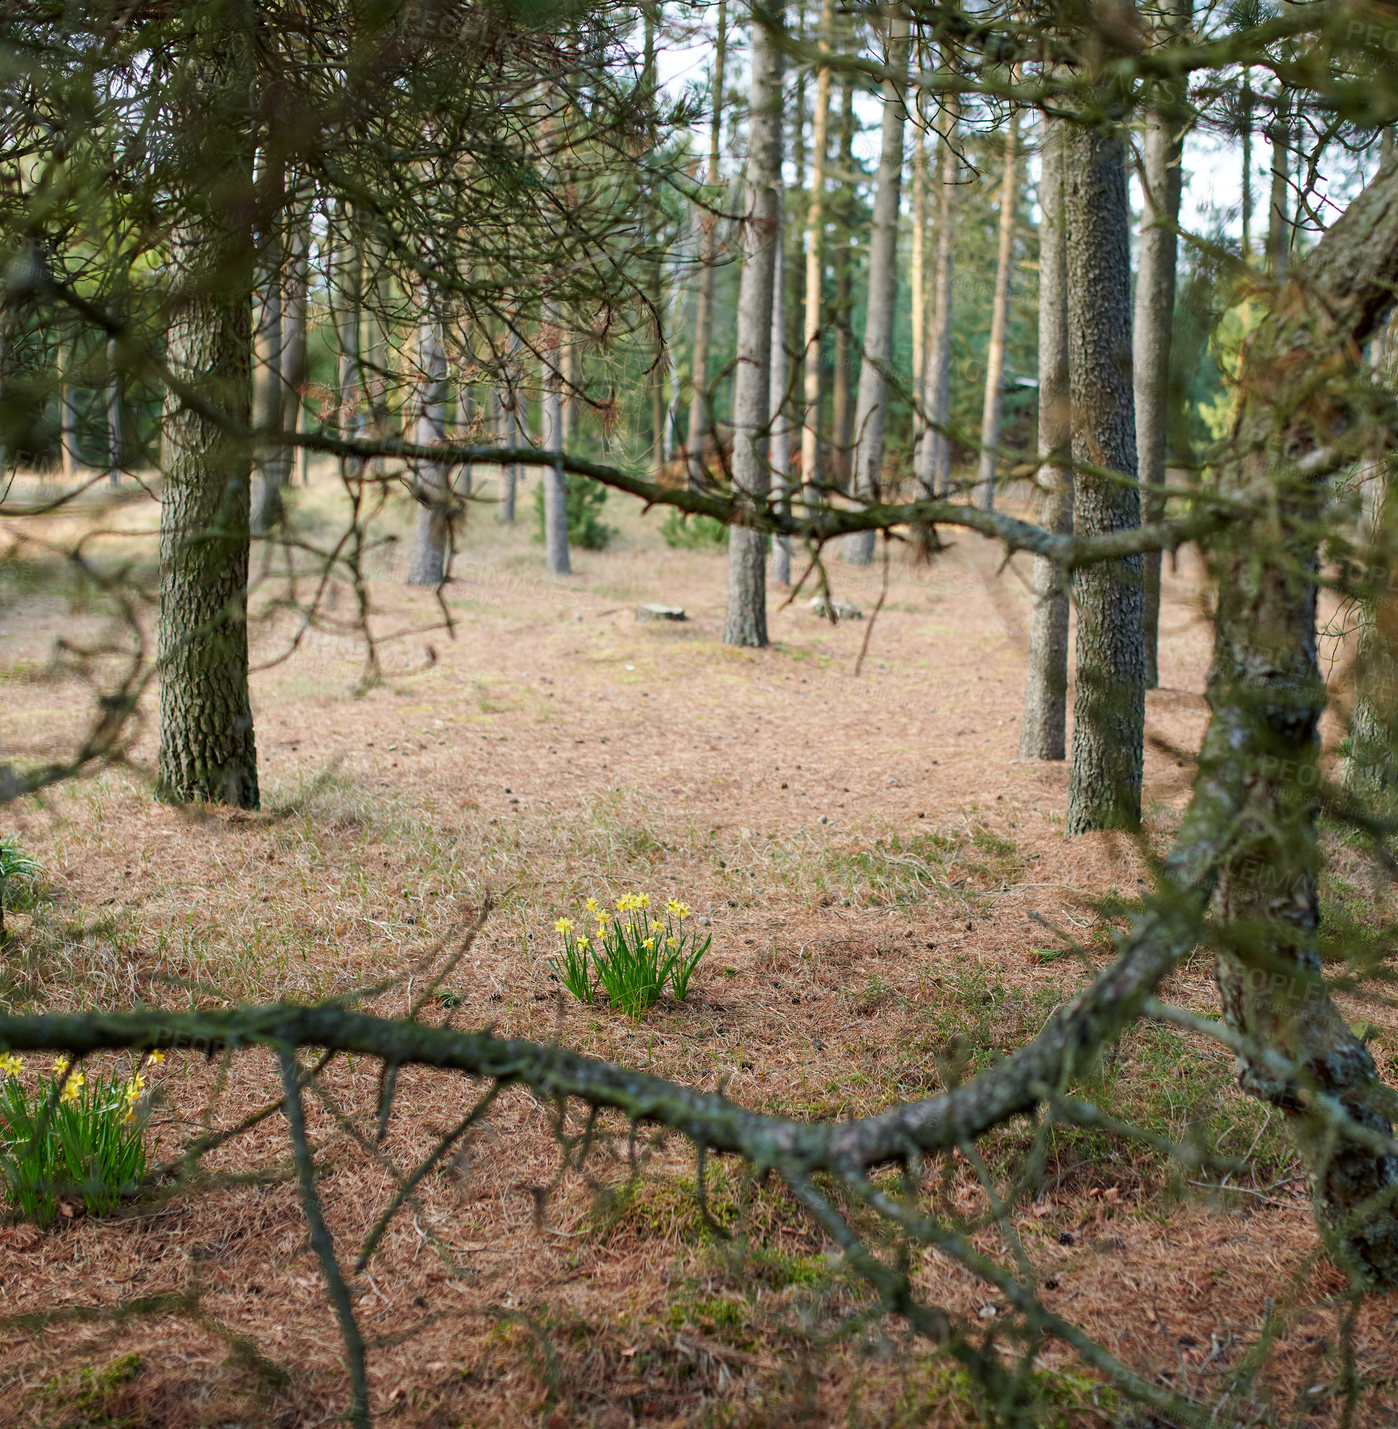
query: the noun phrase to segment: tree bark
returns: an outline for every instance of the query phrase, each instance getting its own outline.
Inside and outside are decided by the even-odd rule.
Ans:
[[[338,207],[339,231],[333,236],[332,302],[338,350],[337,357],[336,428],[341,438],[350,439],[358,435],[361,380],[360,330],[363,274],[362,251],[352,212],[346,204]],[[346,461],[346,469],[357,475],[362,468],[362,461]]]
[[[562,419],[563,441],[566,448],[575,442],[578,433],[579,397],[581,386],[580,361],[577,340],[568,340],[564,342],[562,358],[563,374],[563,402]],[[676,384],[675,393],[679,390]]]
[[[158,658],[160,666],[158,792],[164,799],[258,807],[258,773],[248,682],[247,597],[251,453],[242,436],[186,407],[174,390],[167,393],[164,412],[164,479],[161,510]],[[252,146],[238,133],[221,134],[229,167],[211,192],[226,192],[225,207],[184,222],[172,235],[170,261],[175,299],[168,329],[167,362],[173,376],[246,428],[251,404],[252,236],[237,202],[252,190]]]
[[[1398,637],[1398,609],[1392,576],[1394,513],[1390,499],[1392,454],[1382,445],[1371,454],[1359,479],[1362,504],[1362,538],[1366,551],[1368,572],[1378,575],[1377,587],[1358,602],[1358,633],[1354,672],[1354,695],[1348,730],[1349,748],[1341,772],[1342,787],[1367,802],[1378,815],[1391,818],[1398,793]],[[1391,320],[1370,348],[1376,386],[1390,393],[1398,390],[1398,329]]]
[[[700,214],[700,267],[696,304],[691,386],[686,445],[686,469],[688,486],[697,490],[704,484],[703,467],[706,438],[710,430],[707,372],[713,314],[715,273],[718,252],[716,215],[706,211]],[[708,167],[706,178],[710,201],[714,202],[720,175],[721,131],[727,35],[726,0],[719,0],[710,120]]]
[[[1002,389],[1013,250],[1014,225],[1017,206],[1018,158],[1018,113],[1012,110],[1007,134],[998,226],[997,264],[988,348],[977,487],[977,500],[982,509],[993,509],[1002,405]]]
[[[463,382],[458,374],[454,416],[454,439],[461,444],[472,444],[474,416],[474,406],[470,388]],[[472,494],[473,484],[472,465],[464,461],[456,470],[452,485],[456,495],[467,499]]]
[[[1341,781],[1344,789],[1366,801],[1375,813],[1391,818],[1398,797],[1398,629],[1391,577],[1372,597],[1360,603],[1353,705],[1348,726],[1349,748],[1342,768]],[[1365,530],[1372,569],[1385,573],[1391,571],[1393,513],[1390,498],[1391,481],[1385,456],[1378,457],[1364,479]]]
[[[1129,219],[1123,144],[1112,135],[1075,127],[1065,147],[1069,339],[1075,527],[1079,534],[1092,535],[1140,525],[1132,384]],[[1066,831],[1071,835],[1102,829],[1133,829],[1139,824],[1144,730],[1143,560],[1135,556],[1080,569],[1074,574],[1077,610],[1075,706]]]
[[[269,259],[282,259],[275,279],[269,278],[259,325],[267,324],[266,353],[274,341],[280,346],[274,386],[270,361],[264,370],[268,386],[258,391],[270,404],[262,414],[264,431],[292,434],[299,429],[307,351],[308,235],[302,222],[295,221],[283,250],[269,249]],[[272,441],[265,448],[261,477],[254,494],[251,522],[254,534],[264,535],[280,525],[284,517],[284,488],[291,479],[298,451],[292,444]],[[270,325],[279,318],[280,330],[273,338]]]
[[[949,96],[945,110],[946,133],[940,139],[938,151],[938,243],[932,302],[927,311],[928,330],[925,347],[921,404],[928,423],[915,457],[915,470],[921,492],[929,498],[950,493],[951,447],[946,431],[950,418],[950,368],[954,294],[955,245],[960,183],[960,162],[955,146],[958,141],[959,107],[957,96]]]
[[[65,484],[75,479],[79,464],[76,397],[72,377],[74,362],[74,346],[61,333],[58,356],[60,408],[60,444],[61,474]]]
[[[288,257],[288,285],[283,307],[283,320],[287,330],[284,338],[283,429],[289,434],[299,433],[302,425],[308,358],[308,334],[310,217],[304,213],[299,215],[291,236]],[[307,477],[307,454],[305,449],[291,445],[285,449],[284,486],[299,473],[303,483]]]
[[[790,427],[786,411],[789,365],[785,347],[784,241],[785,207],[780,186],[777,191],[778,219],[772,305],[769,404],[771,427],[769,463],[777,500],[782,509],[789,511],[791,503],[789,472],[790,442]],[[789,589],[791,582],[791,541],[787,536],[776,536],[773,541],[773,581],[779,586]]]
[[[108,382],[106,407],[108,471],[110,484],[114,487],[119,485],[123,458],[122,441],[121,393],[118,344],[113,337],[107,343]]]
[[[419,504],[414,544],[409,563],[407,584],[439,586],[444,579],[451,536],[450,497],[447,465],[434,459],[414,462],[414,494]],[[411,438],[417,445],[434,446],[446,439],[446,361],[440,325],[429,311],[419,325],[417,366],[419,373],[417,409]]]
[[[1177,267],[1177,229],[1182,191],[1183,95],[1178,84],[1160,83],[1143,138],[1144,208],[1139,244],[1133,343],[1136,440],[1144,519],[1152,522],[1165,516],[1165,502],[1158,489],[1165,485],[1170,393],[1171,354]],[[1158,642],[1162,555],[1157,551],[1144,557],[1143,619],[1146,689],[1159,686]],[[1161,43],[1173,43],[1189,24],[1193,0],[1171,0],[1161,19]]]
[[[1063,174],[1063,120],[1044,118],[1039,195],[1041,215],[1039,230],[1038,362],[1039,380],[1037,501],[1039,525],[1069,536],[1073,525],[1065,225]],[[1069,603],[1064,577],[1051,560],[1035,555],[1031,572],[1032,607],[1028,668],[1019,758],[1059,760],[1065,758]]]
[[[821,414],[822,380],[822,304],[824,285],[824,230],[826,219],[825,192],[828,163],[828,133],[832,76],[828,62],[819,66],[812,126],[811,185],[805,230],[805,297],[802,352],[803,404],[801,431],[801,474],[807,506],[814,507],[821,499],[822,471]],[[825,56],[834,50],[835,0],[823,0],[820,27],[820,51]]]
[[[271,221],[277,226],[263,238],[259,250],[259,279],[254,302],[253,399],[253,421],[258,434],[256,456],[253,507],[260,512],[265,500],[262,494],[269,485],[277,486],[282,460],[282,444],[274,438],[281,429],[283,405],[282,395],[285,329],[283,319],[283,244],[278,215]]]
[[[927,211],[927,132],[920,90],[915,107],[915,144],[912,163],[910,284],[911,290],[912,363],[911,389],[914,394],[920,394],[923,375],[926,333],[926,279],[925,262]],[[915,414],[914,425],[914,450],[921,439],[921,429]]]
[[[561,331],[556,312],[545,306],[541,347],[543,355],[541,418],[543,448],[563,455],[563,432],[561,350]],[[561,463],[544,469],[543,477],[546,570],[550,576],[571,575],[567,514],[567,477]],[[652,398],[658,390],[653,384]]]
[[[1278,279],[1285,277],[1289,259],[1291,238],[1289,157],[1290,127],[1285,101],[1282,97],[1267,131],[1272,154],[1271,187],[1266,258],[1269,271]]]
[[[852,439],[852,405],[850,399],[850,381],[852,370],[852,236],[855,196],[854,191],[853,145],[856,124],[854,104],[857,88],[852,76],[846,75],[843,82],[843,99],[840,136],[840,169],[838,235],[834,256],[835,289],[831,321],[833,327],[831,401],[831,439],[829,459],[835,486],[848,490]],[[818,401],[818,410],[823,410],[823,398]]]
[[[891,358],[897,284],[897,250],[903,159],[904,87],[909,55],[909,22],[906,10],[896,9],[889,19],[888,62],[890,72],[900,78],[884,81],[880,156],[870,244],[866,324],[855,418],[852,482],[854,496],[865,501],[877,500],[881,493],[887,409],[888,373]],[[867,565],[873,560],[875,532],[854,533],[845,540],[844,557],[850,564]]]
[[[752,510],[766,503],[770,487],[767,454],[769,422],[772,309],[777,249],[780,242],[779,187],[781,183],[782,118],[781,55],[760,20],[754,19],[747,178],[748,211],[743,228],[743,253],[738,314],[737,359],[734,381],[732,483],[740,509]],[[766,600],[766,534],[739,522],[730,530],[728,597],[723,643],[758,648],[767,645]],[[774,16],[779,23],[781,6],[775,6]]]

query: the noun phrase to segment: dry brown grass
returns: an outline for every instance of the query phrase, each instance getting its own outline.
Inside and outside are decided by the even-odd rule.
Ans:
[[[1099,895],[1136,896],[1147,874],[1141,851],[1117,838],[1061,839],[1065,770],[1016,761],[1026,599],[1016,571],[996,579],[994,553],[967,537],[929,573],[896,563],[867,660],[855,673],[863,626],[829,626],[798,605],[773,614],[773,648],[747,653],[721,647],[722,563],[715,555],[667,551],[649,521],[615,500],[616,550],[577,556],[574,579],[544,582],[526,529],[500,534],[486,512],[468,531],[446,599],[458,629],[445,637],[431,596],[395,584],[397,547],[376,556],[375,625],[383,644],[385,683],[357,695],[363,651],[320,631],[254,680],[265,809],[255,816],[170,810],[149,799],[150,731],[133,745],[133,763],[12,811],[8,824],[50,871],[47,898],[17,919],[0,990],[9,1006],[166,1005],[327,996],[407,972],[433,945],[449,946],[490,889],[501,907],[445,986],[432,1015],[562,1043],[797,1116],[851,1116],[941,1087],[952,1066],[981,1065],[1024,1041],[1108,952]],[[356,1289],[377,1409],[389,1423],[488,1425],[971,1424],[979,1411],[961,1375],[894,1325],[849,1318],[868,1303],[783,1192],[711,1166],[710,1204],[734,1240],[709,1233],[695,1199],[693,1156],[674,1139],[628,1164],[623,1138],[562,1175],[552,1111],[517,1089],[503,1095],[464,1158],[422,1185],[420,1211],[396,1221]],[[1257,1176],[1221,1199],[1189,1187],[1160,1158],[1083,1134],[1058,1134],[1017,1222],[1050,1304],[1138,1368],[1197,1395],[1216,1395],[1269,1323],[1280,1333],[1266,1366],[1230,1413],[1268,1422],[1339,1422],[1343,1301],[1278,1129],[1232,1091],[1225,1058],[1166,1029],[1143,1027],[1126,1039],[1087,1090],[1120,1115],[1256,1157]],[[28,1424],[331,1423],[347,1402],[341,1353],[289,1174],[284,1124],[276,1117],[207,1158],[204,1177],[112,1221],[0,1230],[0,1317],[72,1311],[61,1324],[9,1321],[0,1332],[0,1420]],[[635,1023],[563,998],[547,967],[552,920],[584,899],[634,887],[683,896],[709,923],[715,946],[692,998]],[[39,599],[44,565],[9,569],[0,732],[10,759],[53,755],[82,723],[83,687],[39,678],[54,639],[102,622],[90,594]],[[1157,841],[1178,814],[1201,729],[1207,647],[1192,567],[1167,578],[1162,690],[1150,695],[1147,797]],[[277,1093],[274,1064],[257,1052],[220,1065],[172,1056],[161,1071],[158,1128],[167,1155],[207,1117],[224,1126]],[[392,1174],[312,1100],[329,1221],[342,1247],[362,1239],[392,1194]],[[472,1102],[459,1078],[404,1072],[383,1155],[405,1171]],[[1352,1338],[1366,1393],[1355,1423],[1394,1422],[1392,1300],[1365,1305]],[[1046,1346],[1036,1412],[1046,1421],[1123,1422],[1119,1400]],[[918,1252],[917,1282],[932,1301],[987,1325],[1004,1306],[945,1256]],[[376,1069],[340,1062],[326,1089],[361,1129],[372,1126]],[[1171,998],[1208,1011],[1212,988],[1202,959],[1172,978]],[[292,619],[272,612],[258,624],[257,655],[268,662],[285,648]],[[682,626],[637,624],[631,608],[643,598],[685,604]],[[1377,1055],[1391,1060],[1398,1018],[1370,1001]],[[155,1312],[112,1318],[121,1303],[158,1294],[198,1297]],[[881,572],[862,585],[836,564],[837,591],[872,609]],[[333,520],[329,482],[301,496],[312,529]],[[982,1205],[964,1166],[944,1191],[965,1215]],[[1029,1133],[1009,1128],[989,1148],[997,1166],[1024,1152]],[[1083,956],[1045,957],[1049,924],[1083,944]],[[151,510],[133,502],[102,518],[139,534]],[[57,544],[92,516],[81,512],[44,526]],[[387,1013],[407,1007],[411,983],[374,1000]],[[1350,892],[1361,885],[1357,854],[1342,850]],[[993,1223],[976,1232],[983,1250],[1004,1253]],[[272,577],[258,591],[262,610],[283,588]]]

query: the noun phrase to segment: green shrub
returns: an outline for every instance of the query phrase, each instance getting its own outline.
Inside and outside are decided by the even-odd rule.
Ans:
[[[145,1126],[149,1107],[142,1070],[127,1077],[116,1072],[90,1082],[63,1057],[54,1063],[53,1076],[40,1078],[32,1096],[22,1080],[23,1064],[13,1054],[0,1054],[0,1175],[12,1204],[27,1218],[43,1226],[52,1223],[63,1200],[80,1201],[92,1215],[110,1214],[141,1182],[146,1172]]]
[[[613,1007],[636,1019],[659,999],[668,983],[677,1002],[686,999],[697,966],[708,950],[713,936],[684,930],[691,909],[673,898],[666,903],[663,919],[651,916],[649,895],[632,893],[615,900],[616,915],[589,898],[585,910],[596,922],[591,935],[577,928],[570,918],[560,918],[555,926],[563,942],[560,956],[548,964],[575,999],[588,1004],[600,988]]]
[[[569,545],[589,550],[603,550],[615,534],[615,529],[601,522],[601,512],[607,498],[607,488],[590,478],[571,474],[566,477],[567,490],[566,505]],[[542,544],[545,540],[543,480],[534,489],[534,506],[536,521],[535,541]]]
[[[660,532],[667,546],[676,549],[694,550],[722,546],[727,543],[729,529],[726,523],[705,515],[692,515],[672,509],[661,524]]]

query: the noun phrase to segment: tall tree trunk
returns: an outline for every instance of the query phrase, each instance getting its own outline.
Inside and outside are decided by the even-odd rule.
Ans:
[[[1362,537],[1366,551],[1366,568],[1381,575],[1380,587],[1358,603],[1358,628],[1353,705],[1348,727],[1349,747],[1341,772],[1341,783],[1347,791],[1369,802],[1374,811],[1385,818],[1392,815],[1398,790],[1398,605],[1389,573],[1393,570],[1395,512],[1391,498],[1391,453],[1381,446],[1369,458],[1359,478],[1362,503]],[[1388,393],[1398,392],[1398,326],[1391,320],[1370,348],[1375,384]]]
[[[1360,604],[1354,697],[1348,728],[1349,746],[1340,776],[1344,789],[1365,800],[1384,818],[1392,815],[1398,792],[1398,637],[1398,612],[1387,582],[1384,589]],[[1394,568],[1387,554],[1393,549],[1394,514],[1390,497],[1391,483],[1386,454],[1375,459],[1364,481],[1364,523],[1372,567],[1385,572]]]
[[[1127,191],[1123,144],[1111,135],[1075,127],[1065,148],[1068,296],[1075,527],[1087,536],[1139,525],[1140,514],[1131,372],[1131,310]],[[1077,610],[1075,705],[1066,830],[1071,835],[1099,829],[1132,829],[1139,824],[1143,761],[1144,673],[1142,559],[1136,556],[1079,569],[1074,578]],[[1088,467],[1105,468],[1119,476],[1099,476]]]
[[[1160,84],[1142,142],[1145,195],[1139,244],[1133,341],[1136,439],[1144,518],[1149,522],[1163,517],[1166,504],[1159,490],[1165,485],[1170,396],[1171,355],[1177,267],[1177,231],[1182,189],[1183,97],[1177,84]],[[1161,588],[1161,553],[1155,550],[1144,557],[1143,633],[1146,689],[1159,686],[1158,641]],[[1161,43],[1172,43],[1189,24],[1192,0],[1172,0],[1161,21]]]
[[[1241,251],[1245,260],[1250,260],[1252,243],[1251,228],[1253,207],[1252,186],[1252,149],[1254,100],[1251,85],[1250,71],[1245,68],[1240,110],[1242,168],[1241,173]]]
[[[506,448],[522,449],[527,439],[523,395],[513,381],[509,381],[500,393],[502,424],[502,443]],[[515,523],[519,467],[512,462],[503,467],[501,475],[501,492],[499,519],[502,524],[511,525]]]
[[[284,353],[283,290],[283,245],[280,230],[276,229],[262,240],[259,255],[259,279],[254,303],[253,396],[253,422],[258,434],[253,502],[253,511],[260,511],[266,499],[263,494],[269,486],[278,486],[283,458],[282,444],[274,438],[282,426]]]
[[[493,444],[500,447],[507,445],[506,428],[506,413],[501,397],[501,390],[497,383],[491,382],[488,387],[487,408],[486,417],[488,440]],[[501,494],[499,500],[503,503],[505,467],[495,468],[494,472]],[[504,519],[497,511],[497,519]]]
[[[1398,167],[1389,164],[1325,234],[1254,339],[1242,381],[1236,448],[1243,455],[1222,472],[1221,493],[1235,510],[1253,514],[1229,527],[1211,547],[1210,572],[1218,597],[1215,652],[1207,690],[1215,721],[1228,721],[1227,760],[1248,770],[1248,803],[1220,871],[1216,900],[1219,984],[1226,1021],[1243,1038],[1240,1081],[1245,1090],[1283,1110],[1310,1173],[1314,1200],[1343,1267],[1357,1278],[1398,1285],[1398,1156],[1360,1143],[1334,1124],[1325,1107],[1337,1108],[1365,1129],[1387,1138],[1397,1098],[1379,1082],[1372,1057],[1334,1005],[1323,981],[1318,946],[1318,726],[1326,696],[1316,652],[1317,542],[1327,488],[1304,468],[1322,446],[1354,420],[1335,402],[1356,352],[1389,307],[1398,277]],[[1266,1058],[1279,1053],[1291,1068]]]
[[[344,204],[338,207],[339,229],[334,236],[331,294],[337,341],[336,431],[343,439],[351,439],[358,434],[361,379],[360,336],[363,270],[362,250],[352,211]],[[347,469],[358,475],[362,462],[346,462]]]
[[[777,192],[778,206],[778,228],[772,302],[769,409],[771,414],[771,428],[769,461],[772,478],[779,505],[788,512],[791,504],[789,472],[790,428],[786,410],[789,365],[785,348],[784,249],[785,208],[780,185]],[[791,545],[789,537],[777,536],[773,542],[773,582],[788,589],[791,583]]]
[[[1018,113],[1012,109],[1006,140],[998,229],[997,265],[992,308],[992,320],[988,347],[976,500],[982,509],[993,508],[1002,408],[1002,392],[1018,181]]]
[[[715,271],[717,260],[717,224],[715,214],[706,211],[700,214],[700,265],[695,320],[690,401],[687,426],[686,455],[687,483],[692,490],[704,485],[703,468],[705,440],[710,430],[707,372],[714,303]],[[721,131],[727,35],[726,0],[719,0],[714,65],[707,176],[708,200],[714,204],[720,175]]]
[[[947,495],[950,489],[951,445],[946,430],[950,420],[950,386],[955,254],[961,165],[957,154],[959,111],[957,96],[949,96],[945,110],[945,131],[938,148],[938,242],[932,301],[927,311],[928,330],[925,347],[921,403],[928,425],[915,456],[915,471],[921,491],[926,496]]]
[[[768,447],[772,308],[777,249],[781,241],[779,195],[781,180],[782,121],[781,56],[762,22],[755,17],[751,63],[747,213],[743,228],[743,254],[738,311],[737,358],[734,382],[732,484],[740,512],[765,505],[769,492]],[[741,516],[730,532],[728,595],[723,643],[760,648],[767,644],[766,599],[766,534],[741,523]],[[781,4],[774,6],[773,19],[780,24]]]
[[[562,377],[561,370],[561,331],[556,313],[545,306],[541,347],[543,354],[541,417],[542,443],[545,449],[563,455]],[[567,477],[560,460],[558,464],[544,469],[543,476],[546,571],[553,577],[571,575],[567,515]]]
[[[66,340],[66,335],[61,335],[58,355],[60,407],[60,444],[61,474],[66,484],[75,478],[79,465],[76,394],[72,378],[75,353],[74,344]]]
[[[567,340],[564,344],[562,358],[564,388],[562,426],[565,450],[577,440],[581,383],[580,362],[577,340]],[[673,390],[677,394],[679,389],[677,383]]]
[[[1279,280],[1285,276],[1289,260],[1291,236],[1289,155],[1290,125],[1285,96],[1281,96],[1267,132],[1272,154],[1271,187],[1266,258],[1269,271]]]
[[[106,405],[108,470],[110,483],[114,487],[119,484],[122,467],[122,437],[121,392],[118,345],[115,337],[107,341],[108,384]]]
[[[911,390],[915,395],[920,394],[925,354],[926,300],[925,243],[927,220],[927,133],[922,108],[923,102],[920,90],[915,108],[916,130],[912,167],[910,280],[911,286],[912,363]],[[920,429],[915,415],[914,426],[914,447],[920,439]]]
[[[288,257],[288,282],[283,310],[283,320],[287,330],[284,341],[283,428],[290,435],[298,434],[302,427],[308,358],[308,337],[310,217],[308,213],[299,214],[291,236]],[[298,472],[303,482],[307,479],[307,455],[304,448],[288,444],[285,460],[284,487]]]
[[[241,434],[188,408],[173,389],[164,403],[164,475],[161,508],[158,658],[160,665],[158,791],[164,799],[258,807],[258,773],[248,681],[247,599],[251,452]],[[253,144],[229,122],[227,101],[212,80],[230,60],[217,46],[197,63],[200,82],[213,92],[206,122],[218,141],[204,147],[222,157],[223,167],[205,191],[220,199],[171,234],[170,265],[174,303],[168,327],[167,362],[173,376],[245,428],[250,420],[253,262],[252,234],[246,217],[253,178]],[[237,45],[238,39],[221,33],[217,39]]]
[[[407,584],[440,586],[445,575],[451,531],[447,464],[435,459],[414,460],[414,494],[420,506],[407,576]],[[417,366],[419,375],[416,413],[411,438],[416,445],[435,446],[446,440],[446,361],[440,325],[429,312],[419,325]],[[424,297],[424,308],[431,300]]]
[[[470,388],[462,381],[459,372],[456,394],[453,427],[454,441],[463,445],[471,444],[474,415],[474,406]],[[472,468],[470,462],[463,462],[457,468],[453,483],[453,491],[462,498],[469,498],[473,490]]]
[[[280,318],[278,379],[275,389],[275,405],[265,413],[267,430],[293,434],[299,430],[307,349],[307,292],[309,280],[308,252],[309,238],[303,222],[297,217],[287,240],[280,279]],[[284,489],[294,470],[298,448],[287,442],[273,442],[266,449],[262,478],[255,491],[252,512],[252,531],[262,535],[277,528],[284,516]],[[263,302],[264,322],[270,326],[273,300],[270,288]],[[270,387],[267,399],[274,400]]]
[[[1038,360],[1039,383],[1037,500],[1039,525],[1061,534],[1071,534],[1073,522],[1065,221],[1063,175],[1063,120],[1043,119],[1039,201],[1041,216],[1039,231]],[[1032,600],[1029,654],[1019,758],[1061,760],[1065,757],[1069,603],[1063,573],[1046,557],[1034,557],[1031,580]]]
[[[376,247],[368,247],[373,266],[372,281],[367,287],[372,296],[373,310],[365,313],[366,335],[363,343],[366,395],[371,437],[378,441],[386,438],[389,430],[390,408],[389,400],[390,362],[388,327],[392,304],[392,279],[383,261],[383,252]],[[383,457],[374,457],[369,465],[377,473],[384,472],[385,464]]]
[[[802,376],[801,473],[807,507],[819,504],[822,481],[820,429],[821,425],[822,305],[824,282],[824,228],[826,220],[825,189],[828,164],[828,136],[832,71],[828,63],[822,63],[818,71],[812,129],[810,198],[805,227],[805,298],[802,353]],[[820,27],[820,52],[827,56],[834,50],[835,0],[823,0]]]
[[[853,76],[847,74],[843,81],[843,99],[840,136],[840,176],[837,224],[838,232],[834,255],[835,287],[832,313],[833,339],[830,464],[836,486],[846,491],[849,485],[852,433],[851,377],[853,365],[852,312],[852,250],[855,200],[853,157],[853,144],[856,126],[855,105],[857,86]],[[818,410],[823,410],[823,397],[818,404]]]
[[[888,60],[890,72],[901,79],[886,81],[883,88],[883,115],[880,156],[870,244],[867,310],[855,422],[852,482],[854,494],[865,502],[880,499],[885,440],[889,366],[891,358],[897,284],[897,248],[903,160],[904,88],[909,52],[909,24],[906,10],[895,9],[889,21]],[[876,535],[871,531],[854,533],[845,539],[844,557],[850,564],[867,565],[873,558]]]

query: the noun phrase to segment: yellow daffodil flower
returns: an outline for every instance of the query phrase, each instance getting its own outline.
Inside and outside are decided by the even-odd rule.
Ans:
[[[643,945],[648,951],[653,950],[655,945],[655,941],[654,937],[650,937],[644,940]]]
[[[678,947],[678,940],[673,936],[667,939],[667,945],[670,949],[674,949]]]
[[[565,934],[569,932],[573,929],[573,921],[564,917],[557,920],[555,927],[559,933]]]
[[[21,1060],[13,1053],[0,1054],[0,1072],[8,1077],[15,1078],[21,1074],[23,1067]]]
[[[671,897],[666,904],[666,911],[678,920],[682,922],[690,916],[691,910],[689,906]]]
[[[135,1103],[140,1097],[145,1084],[145,1078],[138,1072],[132,1076],[125,1089],[124,1095],[129,1105]]]
[[[78,1099],[85,1081],[85,1075],[79,1071],[69,1076],[60,1095],[60,1101],[64,1103],[70,1103]]]
[[[586,911],[594,913],[598,912],[599,906],[598,901],[594,898],[590,898],[586,900],[585,907]]]
[[[157,1049],[152,1049],[148,1054],[148,1060],[153,1063],[162,1063],[165,1059],[165,1053]]]

